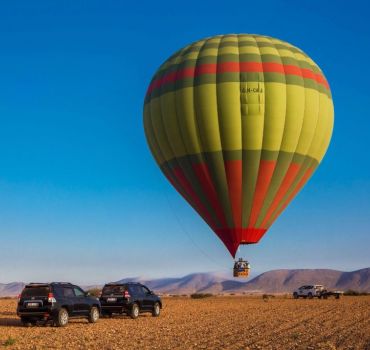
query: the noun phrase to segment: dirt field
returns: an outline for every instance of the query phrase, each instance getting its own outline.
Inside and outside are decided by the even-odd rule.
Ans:
[[[235,297],[213,297],[208,299],[170,298],[164,299],[164,306],[160,318],[154,318],[147,313],[135,321],[125,316],[111,319],[101,319],[95,324],[90,324],[83,320],[74,320],[65,328],[48,327],[40,326],[28,328],[22,327],[15,313],[16,300],[0,300],[0,349],[155,349],[308,349],[365,349],[370,350],[370,297],[345,297],[339,300],[298,300],[275,298],[265,301],[261,298]]]

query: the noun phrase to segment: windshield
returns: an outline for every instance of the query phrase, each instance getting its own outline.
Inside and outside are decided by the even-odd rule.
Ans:
[[[123,294],[126,289],[127,289],[126,286],[120,285],[108,285],[110,286],[105,286],[103,289],[102,294]]]
[[[47,286],[40,286],[36,287],[27,287],[23,290],[22,295],[22,297],[44,296],[47,297],[50,291],[50,288]]]

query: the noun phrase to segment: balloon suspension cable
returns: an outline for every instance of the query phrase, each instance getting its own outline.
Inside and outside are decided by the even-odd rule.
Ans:
[[[238,260],[240,256],[240,245],[239,245],[236,251],[234,260]]]
[[[169,198],[166,191],[164,191],[165,196],[168,204],[180,228],[185,234],[189,239],[190,241],[199,252],[206,258],[213,263],[220,267],[224,270],[230,271],[231,269],[219,264],[219,262],[217,261],[208,254],[197,244],[183,225],[179,217],[175,211],[172,206]]]
[[[235,257],[235,261],[237,261],[241,258],[244,262],[245,261],[249,263],[248,259],[246,259],[246,256],[242,256],[243,254],[241,250],[241,245],[239,245],[236,252]]]

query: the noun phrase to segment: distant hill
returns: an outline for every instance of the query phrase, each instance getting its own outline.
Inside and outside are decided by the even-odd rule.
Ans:
[[[20,294],[25,285],[25,283],[21,282],[13,282],[6,284],[0,283],[0,297],[9,296],[16,296]]]
[[[346,290],[351,289],[366,292],[370,292],[370,268],[363,269],[351,272],[345,272],[327,269],[318,269],[274,270],[263,273],[256,277],[248,281],[237,279],[232,279],[213,273],[195,273],[179,278],[168,278],[152,280],[136,279],[123,279],[122,282],[131,281],[141,282],[145,284],[150,288],[156,291],[168,294],[188,294],[197,292],[200,293],[240,293],[244,292],[279,293],[290,292],[301,285],[308,284],[321,284],[331,289],[335,289]]]
[[[370,268],[363,269],[350,272],[344,272],[335,270],[323,269],[308,269],[286,270],[276,270],[265,272],[246,283],[243,289],[250,291],[251,290],[274,293],[285,292],[290,292],[298,286],[306,284],[321,284],[331,289],[347,290],[351,289],[359,291],[370,292]]]
[[[218,286],[225,282],[225,278],[215,273],[194,273],[178,278],[165,278],[152,280],[136,279],[126,279],[120,280],[120,282],[133,281],[141,282],[146,285],[153,290],[168,294],[189,294],[197,292],[205,291],[211,287],[214,293],[223,291],[223,288],[219,288],[215,287]]]
[[[268,293],[280,293],[291,292],[296,288],[304,284],[322,284],[328,288],[333,289],[347,290],[351,289],[364,292],[370,292],[370,268],[366,268],[357,271],[347,272],[325,269],[274,270],[263,273],[256,277],[248,281],[237,279],[226,278],[217,274],[207,273],[195,273],[179,278],[168,278],[152,280],[145,280],[135,279],[135,281],[147,284],[149,288],[162,293],[171,294],[212,293],[240,293],[245,292]]]
[[[126,278],[119,281],[122,282],[135,281],[145,284],[150,288],[157,292],[168,294],[214,293],[241,293],[245,292],[252,293],[279,293],[290,292],[301,285],[308,284],[321,284],[331,289],[336,289],[345,291],[350,289],[365,292],[370,292],[370,268],[364,268],[364,269],[348,272],[326,269],[288,269],[274,270],[263,273],[248,281],[238,279],[228,278],[227,276],[215,273],[195,273],[177,278],[165,278],[149,280],[138,278]],[[14,282],[7,284],[0,284],[0,296],[14,296],[18,295],[24,286],[24,282]],[[93,286],[86,286],[85,289],[89,289]]]

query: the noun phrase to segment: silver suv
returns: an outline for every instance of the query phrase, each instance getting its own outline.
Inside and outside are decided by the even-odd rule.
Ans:
[[[325,289],[322,285],[305,285],[300,287],[293,292],[293,296],[296,300],[300,297],[306,298],[310,298],[311,299],[315,297],[321,298],[322,293],[326,290]]]

